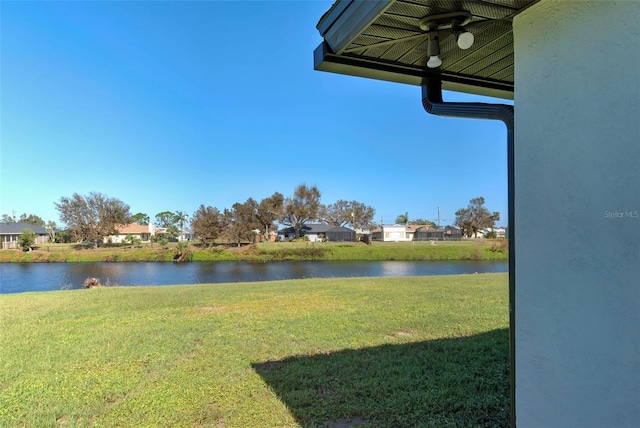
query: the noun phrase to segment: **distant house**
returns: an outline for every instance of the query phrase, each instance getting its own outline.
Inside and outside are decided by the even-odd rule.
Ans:
[[[423,226],[418,229],[414,235],[414,240],[421,241],[433,241],[456,240],[460,240],[463,238],[461,229],[454,227],[439,228],[430,226]]]
[[[179,229],[179,235],[177,238],[178,241],[190,241],[193,239],[191,231],[187,229],[183,228],[184,229]]]
[[[154,235],[166,238],[170,241],[178,242],[181,241],[191,241],[193,238],[193,234],[189,229],[183,228],[182,229],[178,228],[178,236],[174,238],[168,238],[165,236],[167,232],[167,228],[159,227],[155,227],[155,233],[151,234]]]
[[[492,229],[490,229],[496,232],[496,236],[498,239],[502,239],[506,238],[506,228],[502,227],[497,227]]]
[[[491,237],[491,233],[495,232],[495,238],[502,239],[506,238],[506,230],[507,229],[498,227],[499,228],[490,228],[482,229],[478,230],[477,234],[477,238],[482,238]],[[474,238],[476,237],[474,234]]]
[[[143,242],[149,242],[152,236],[153,236],[161,232],[152,224],[147,225],[130,224],[126,225],[115,226],[118,234],[109,236],[104,238],[104,243],[121,243],[129,236],[133,236],[139,239]]]
[[[461,230],[454,227],[438,228],[428,225],[396,225],[384,225],[372,232],[372,239],[376,241],[389,242],[429,241],[434,240],[440,241],[445,240],[462,240],[462,235]]]
[[[356,242],[356,232],[353,230],[345,227],[323,224],[305,224],[300,231],[301,235],[307,237],[312,242],[320,242],[324,241],[331,242]],[[277,241],[285,241],[296,237],[295,229],[293,227],[289,227],[278,231]]]
[[[405,225],[393,224],[395,225],[383,225],[377,229],[372,232],[372,239],[377,241],[388,242],[404,242],[412,240],[415,229],[411,229],[408,233]]]
[[[478,232],[473,233],[473,235],[469,238],[472,239],[476,239],[485,238],[485,235],[490,231],[486,229],[480,229],[476,231]]]
[[[406,239],[409,241],[413,241],[416,233],[419,229],[423,227],[424,226],[418,225],[406,225],[405,227],[405,231]]]
[[[37,235],[36,240],[36,244],[44,244],[48,242],[48,233],[44,227],[34,225],[26,223],[0,223],[0,240],[2,243],[2,249],[12,249],[18,247],[17,242],[24,229],[30,229]]]

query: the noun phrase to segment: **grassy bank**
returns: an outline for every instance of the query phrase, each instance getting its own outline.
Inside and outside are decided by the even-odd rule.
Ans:
[[[4,346],[0,347],[0,426],[107,426],[324,427],[365,426],[386,427],[509,426],[507,275],[499,274],[436,277],[324,279],[235,284],[155,287],[122,287],[85,290],[0,295],[0,321]]]
[[[400,260],[507,260],[506,241],[477,240],[477,241],[443,242],[432,243],[428,242],[386,243],[375,242],[371,245],[360,243],[310,243],[306,242],[288,243],[263,243],[241,247],[221,245],[206,249],[190,244],[193,261],[265,261],[298,260],[353,261]],[[97,249],[88,249],[82,246],[63,244],[50,244],[38,247],[36,251],[26,252],[11,250],[0,251],[0,262],[73,262],[172,261],[175,253],[175,244],[171,244],[167,249],[160,248],[158,244],[154,246],[146,245],[139,248],[121,247],[101,247]]]

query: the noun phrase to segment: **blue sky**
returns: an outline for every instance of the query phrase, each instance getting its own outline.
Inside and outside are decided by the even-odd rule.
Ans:
[[[506,131],[500,122],[441,118],[424,113],[418,87],[313,71],[313,51],[322,40],[315,26],[323,13],[331,7],[331,1],[71,2],[1,2],[0,214],[32,214],[60,223],[54,203],[64,196],[100,192],[130,204],[132,213],[145,212],[153,218],[157,212],[178,210],[192,213],[202,204],[223,209],[251,197],[259,201],[277,191],[289,197],[298,184],[318,185],[325,205],[340,199],[356,200],[376,208],[376,222],[392,223],[398,215],[407,212],[410,218],[436,219],[439,206],[442,225],[454,222],[454,212],[479,195],[485,197],[487,209],[501,212],[500,225],[506,225],[507,205],[506,170]],[[451,101],[499,101],[448,92],[444,96]]]

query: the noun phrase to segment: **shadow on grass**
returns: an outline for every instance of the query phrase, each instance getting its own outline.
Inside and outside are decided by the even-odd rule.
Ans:
[[[444,339],[340,351],[324,354],[291,357],[283,360],[254,363],[253,368],[287,406],[299,424],[304,427],[348,427],[352,426],[399,427],[508,427],[510,420],[509,400],[508,329],[500,329],[468,337]]]

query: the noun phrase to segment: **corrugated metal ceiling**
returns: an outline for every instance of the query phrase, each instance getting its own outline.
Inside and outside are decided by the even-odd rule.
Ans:
[[[325,40],[323,59],[316,53],[316,69],[418,84],[421,75],[439,73],[443,81],[494,89],[504,92],[513,91],[514,75],[512,17],[538,0],[396,0],[377,2],[374,6],[363,2],[338,0],[317,26]],[[475,40],[471,49],[463,50],[458,47],[453,32],[449,30],[439,30],[441,67],[434,69],[427,68],[427,33],[420,28],[419,22],[422,18],[438,14],[465,11],[471,14],[470,22],[464,28],[474,34]],[[375,69],[376,75],[368,75],[367,68]],[[334,61],[342,65],[338,68],[329,63]]]

